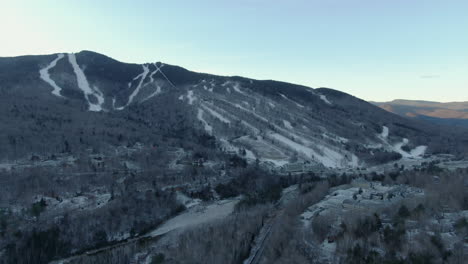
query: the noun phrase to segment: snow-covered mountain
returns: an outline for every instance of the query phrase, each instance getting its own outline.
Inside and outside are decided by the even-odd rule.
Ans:
[[[133,142],[156,146],[168,138],[184,141],[193,140],[192,134],[203,135],[216,141],[214,146],[217,150],[243,152],[247,160],[260,162],[274,166],[281,166],[289,162],[304,161],[332,168],[358,167],[403,158],[419,159],[425,154],[440,152],[465,154],[467,142],[457,131],[447,131],[430,124],[397,116],[352,96],[335,90],[324,88],[314,89],[298,85],[268,80],[262,81],[239,77],[225,77],[192,72],[182,68],[159,62],[140,65],[123,63],[94,52],[84,51],[75,54],[61,54],[0,58],[0,120],[2,131],[0,142],[4,147],[1,158],[13,158],[35,153],[51,153],[68,148],[78,151],[88,148],[111,148],[116,145]]]

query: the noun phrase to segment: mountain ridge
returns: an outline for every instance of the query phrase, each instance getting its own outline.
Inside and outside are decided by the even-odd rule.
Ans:
[[[92,126],[98,127],[103,134],[110,133],[110,137],[104,136],[100,139],[93,130],[89,131],[93,142],[80,146],[84,141],[80,135],[80,142],[63,131],[69,128],[49,120],[50,129],[55,130],[58,136],[54,147],[46,146],[31,141],[32,133],[26,136],[28,144],[20,153],[27,154],[26,149],[47,153],[61,145],[71,145],[80,151],[87,146],[109,149],[116,145],[115,136],[100,124],[113,120],[116,133],[128,125],[132,130],[125,133],[133,141],[153,141],[152,145],[159,143],[163,135],[175,136],[171,129],[179,127],[186,133],[206,134],[215,138],[220,149],[246,149],[252,161],[256,159],[274,166],[281,166],[290,162],[291,156],[296,160],[332,167],[356,167],[404,157],[411,158],[410,150],[427,146],[429,152],[440,153],[445,152],[464,153],[457,141],[448,136],[454,131],[443,131],[425,122],[411,121],[386,112],[363,100],[343,92],[327,88],[310,88],[305,86],[270,80],[257,80],[236,76],[221,76],[193,72],[184,68],[159,62],[140,64],[124,63],[93,51],[82,51],[78,53],[0,58],[0,91],[5,95],[4,102],[5,112],[20,111],[17,105],[23,105],[23,111],[28,114],[19,121],[17,116],[11,115],[11,120],[43,127],[34,115],[44,112],[44,117],[47,121],[51,114],[56,117],[63,116],[72,123],[76,119],[95,120]],[[17,135],[28,134],[20,129],[21,125],[13,125],[5,130],[12,132],[2,139],[12,152],[18,153]],[[84,127],[71,129],[71,134],[86,135]],[[24,103],[37,107],[32,115]],[[390,136],[381,137],[384,130],[390,130]],[[87,110],[106,114],[92,115]],[[424,153],[419,153],[414,158],[421,158]],[[177,135],[174,140],[185,140]],[[128,123],[128,117],[134,124]]]

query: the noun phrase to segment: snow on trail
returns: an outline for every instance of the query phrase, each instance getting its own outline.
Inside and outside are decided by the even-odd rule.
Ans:
[[[393,146],[394,151],[398,152],[399,153],[405,158],[413,158],[413,159],[417,158],[421,158],[422,154],[423,156],[427,148],[427,146],[418,146],[410,151],[409,153],[403,150],[402,147],[406,146],[409,142],[410,141],[406,138],[404,138],[402,142],[398,143]]]
[[[407,138],[403,138],[402,142],[398,143],[393,146],[394,151],[398,152],[399,153],[404,157],[410,157],[412,156],[401,148],[405,146],[409,143],[409,140]]]
[[[55,67],[58,61],[62,59],[64,56],[64,54],[58,54],[57,58],[52,61],[48,66],[42,69],[41,68],[39,72],[40,74],[40,78],[46,82],[53,87],[54,91],[53,89],[52,93],[53,94],[59,97],[63,97],[60,93],[61,89],[62,90],[50,77],[49,70]]]
[[[222,219],[230,215],[234,210],[235,205],[238,203],[239,199],[233,199],[231,200],[224,200],[211,204],[207,206],[195,206],[190,209],[171,219],[166,222],[161,226],[155,230],[151,232],[148,236],[153,237],[165,234],[173,230],[191,227],[213,221]]]
[[[157,95],[161,93],[162,91],[161,92],[161,88],[158,84],[157,87],[157,89],[151,94],[142,100],[140,101],[143,102],[144,102]]]
[[[77,78],[78,87],[82,90],[89,105],[89,111],[101,111],[103,110],[102,106],[104,102],[104,97],[101,91],[96,87],[90,87],[88,82],[84,73],[77,63],[75,54],[70,53],[72,54],[68,54],[68,59],[74,70],[74,72]],[[97,103],[91,101],[89,96],[93,96],[97,99]]]
[[[240,90],[240,85],[237,83],[235,83],[233,87],[234,90],[239,93],[244,94],[244,92]]]
[[[288,98],[288,97],[283,94],[279,93],[280,96],[289,101],[297,105],[298,107],[302,108],[306,107],[305,106],[298,103],[293,100]]]
[[[196,97],[194,95],[193,90],[189,90],[187,93],[188,102],[191,106],[196,99]]]
[[[228,124],[232,123],[229,121],[231,120],[229,120],[223,116],[219,113],[205,105],[206,104],[202,104],[202,107],[206,110],[212,115],[221,121]]]
[[[413,159],[422,157],[427,149],[427,146],[422,145],[415,148],[407,152],[402,149],[405,146],[410,142],[407,138],[403,138],[402,141],[393,145],[388,142],[389,131],[388,127],[384,126],[383,125],[382,133],[377,135],[392,149],[392,150],[396,152],[401,154],[403,158],[413,158]]]
[[[319,95],[320,99],[326,103],[330,105],[331,105],[333,104],[329,101],[325,95]]]
[[[204,111],[200,108],[198,108],[197,119],[201,121],[204,125],[204,129],[210,134],[212,134],[212,130],[213,130],[212,126],[209,125],[207,121],[203,118]]]
[[[143,82],[148,74],[149,73],[149,69],[147,65],[142,65],[143,71],[141,74],[134,78],[141,78],[138,85],[129,97],[129,99],[126,105],[124,106],[126,106],[130,105],[133,101],[134,97],[138,94],[142,86]]]
[[[151,73],[149,77],[150,79],[149,83],[155,82],[154,81],[154,77],[153,79],[154,74],[155,74],[161,69],[157,67],[155,62],[154,64],[153,62],[153,65],[157,68],[152,72]]]

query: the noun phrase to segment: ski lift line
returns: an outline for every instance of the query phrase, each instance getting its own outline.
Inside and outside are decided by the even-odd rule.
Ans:
[[[161,68],[165,66],[162,62],[160,67],[159,67],[155,64],[154,64],[156,68],[155,73],[159,71],[164,77],[171,85],[171,86],[175,88],[175,86],[168,78],[161,69]]]

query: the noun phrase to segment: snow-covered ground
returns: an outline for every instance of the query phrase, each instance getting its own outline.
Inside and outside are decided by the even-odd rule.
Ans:
[[[68,56],[69,61],[72,66],[77,79],[78,86],[83,92],[88,103],[90,111],[101,111],[103,110],[102,106],[104,102],[104,97],[101,91],[96,87],[91,87],[88,82],[84,73],[77,63],[75,54],[71,53]],[[89,96],[94,96],[97,102],[91,101]]]
[[[234,199],[222,200],[206,206],[202,205],[198,205],[194,206],[186,211],[171,219],[166,222],[161,226],[148,234],[147,236],[153,237],[165,234],[174,230],[187,228],[225,218],[233,212],[235,205],[239,202],[240,198],[236,198]]]
[[[48,66],[44,68],[39,71],[40,75],[40,78],[44,80],[46,82],[53,87],[53,89],[52,94],[57,96],[59,97],[63,97],[60,93],[62,89],[62,88],[57,85],[51,78],[49,72],[49,70],[55,67],[58,61],[62,59],[64,56],[64,54],[58,54],[57,58],[52,61]]]

